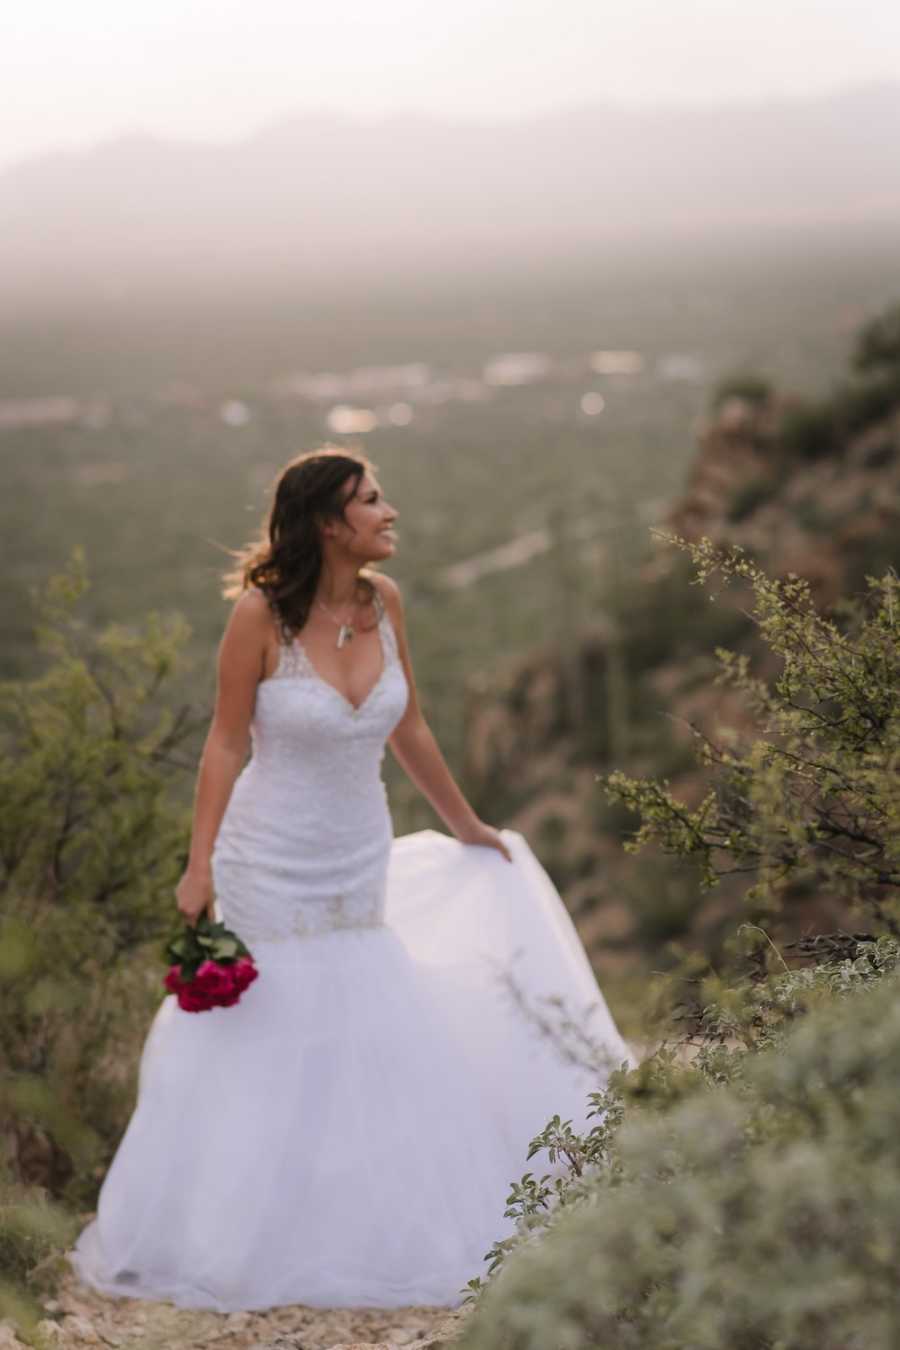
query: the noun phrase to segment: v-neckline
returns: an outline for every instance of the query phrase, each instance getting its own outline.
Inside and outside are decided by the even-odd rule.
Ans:
[[[320,673],[311,658],[305,644],[299,636],[295,636],[294,641],[300,649],[313,677],[326,688],[330,690],[355,715],[359,714],[366,706],[383,680],[387,670],[387,651],[382,626],[384,619],[384,610],[379,615],[376,626],[382,658],[381,669],[373,684],[359,704],[355,704],[340,690]]]

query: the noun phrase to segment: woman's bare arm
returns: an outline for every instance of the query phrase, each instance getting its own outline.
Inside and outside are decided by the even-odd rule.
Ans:
[[[266,646],[271,641],[272,621],[268,606],[260,591],[250,590],[243,593],[235,603],[219,645],[215,709],[201,756],[195,790],[190,852],[187,868],[176,890],[179,910],[192,921],[205,909],[212,913],[213,897],[211,858],[215,840],[237,777],[245,761],[249,745],[249,728],[259,681],[263,677]]]
[[[511,862],[509,850],[496,829],[479,818],[457,784],[422,712],[410,659],[401,594],[396,581],[379,573],[377,582],[397,635],[398,650],[409,688],[409,700],[404,713],[388,741],[395,758],[455,836],[463,842],[483,844],[496,848]]]

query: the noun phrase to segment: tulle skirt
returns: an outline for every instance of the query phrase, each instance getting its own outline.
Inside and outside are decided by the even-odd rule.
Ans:
[[[606,1072],[584,1063],[584,1046],[558,1034],[566,1017],[581,1027],[610,1068],[632,1059],[605,1005],[574,927],[552,883],[519,833],[503,830],[513,864],[491,848],[468,846],[430,829],[392,840],[385,926],[338,929],[253,945],[260,976],[235,1007],[191,1015],[165,998],[146,1039],[136,1108],[102,1188],[97,1217],[82,1233],[70,1258],[81,1278],[100,1291],[228,1312],[295,1304],[328,1307],[459,1306],[468,1280],[485,1272],[484,1253],[514,1226],[503,1214],[510,1183],[536,1164],[526,1162],[527,1144],[555,1112],[586,1128],[587,1094],[601,1086]]]

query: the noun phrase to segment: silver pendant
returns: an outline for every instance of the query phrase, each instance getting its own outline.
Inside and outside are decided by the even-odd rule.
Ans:
[[[345,624],[341,624],[337,639],[337,648],[340,649],[345,643],[353,639],[354,633],[352,626]]]

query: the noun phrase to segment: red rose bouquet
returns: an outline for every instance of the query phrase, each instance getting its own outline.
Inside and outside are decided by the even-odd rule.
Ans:
[[[203,913],[194,926],[186,925],[183,930],[166,944],[164,955],[171,964],[163,982],[167,990],[177,996],[179,1007],[186,1011],[195,1012],[234,1005],[258,974],[251,953],[236,935],[219,922],[213,922]]]

